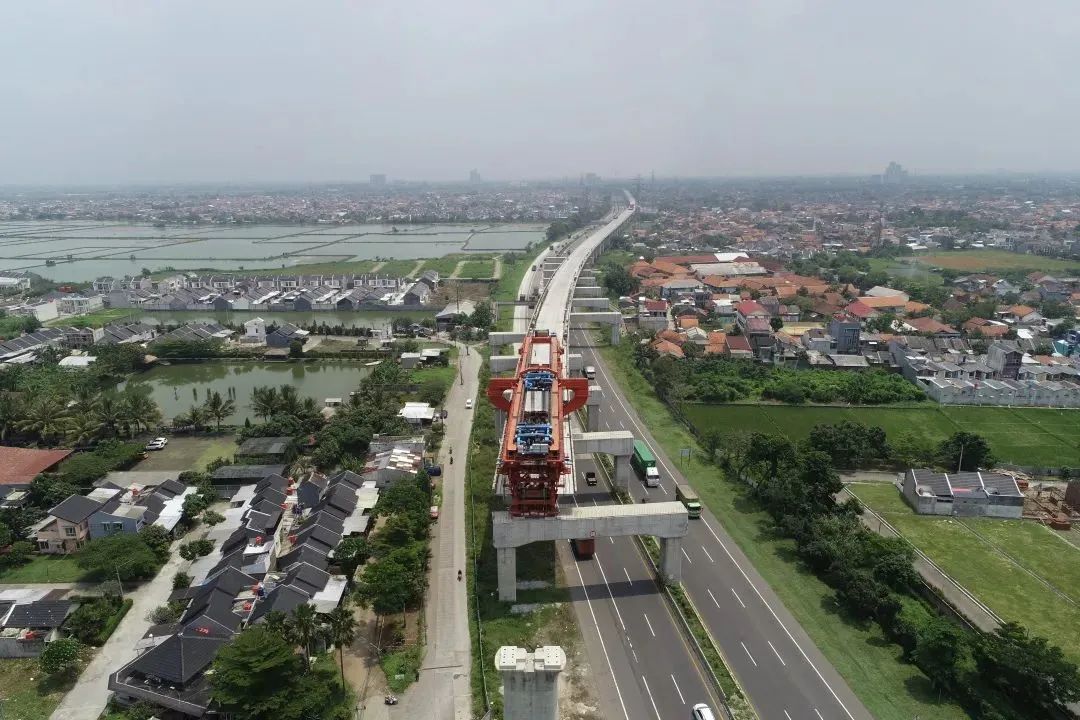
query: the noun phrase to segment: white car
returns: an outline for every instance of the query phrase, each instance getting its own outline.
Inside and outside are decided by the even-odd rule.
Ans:
[[[465,408],[470,411],[473,407],[474,400],[470,398],[471,399],[467,399],[465,403]]]
[[[164,437],[158,437],[149,442],[144,449],[150,451],[163,450],[168,443],[168,439]]]

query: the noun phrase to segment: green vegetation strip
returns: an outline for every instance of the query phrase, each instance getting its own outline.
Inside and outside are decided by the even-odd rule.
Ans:
[[[578,633],[569,603],[569,591],[556,585],[557,556],[554,543],[534,543],[518,550],[518,580],[542,580],[550,587],[518,591],[518,603],[540,603],[542,608],[526,614],[510,614],[510,604],[497,600],[497,568],[494,548],[491,543],[491,512],[498,501],[490,491],[500,442],[494,424],[494,410],[482,391],[476,399],[466,475],[468,544],[467,577],[470,605],[470,632],[473,643],[471,679],[474,717],[482,717],[487,710],[485,699],[490,703],[495,717],[502,717],[501,681],[493,663],[494,654],[500,646],[509,645],[531,648],[548,643],[561,644],[569,657],[575,654]],[[490,377],[488,366],[488,351],[484,349],[479,388],[485,388]]]
[[[683,473],[751,562],[834,667],[878,720],[909,720],[917,715],[923,720],[959,720],[968,716],[958,705],[939,696],[923,673],[901,660],[902,650],[887,639],[876,626],[863,627],[845,621],[836,606],[832,589],[794,562],[794,542],[776,538],[769,530],[771,519],[750,500],[744,487],[726,479],[716,467],[703,463],[696,452],[683,469]],[[698,447],[692,435],[669,412],[634,366],[631,354],[609,346],[600,349],[606,365],[639,415],[669,457],[677,457],[679,448]]]
[[[1020,623],[1036,634],[1052,639],[1072,662],[1080,661],[1080,551],[1063,541],[1046,527],[1033,522],[1001,519],[918,516],[900,499],[898,490],[892,485],[858,484],[849,486],[859,499],[877,512],[945,571],[1005,620]]]

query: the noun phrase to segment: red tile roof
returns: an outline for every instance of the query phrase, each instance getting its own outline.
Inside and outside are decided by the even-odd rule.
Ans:
[[[868,306],[860,301],[854,301],[845,307],[845,312],[859,319],[865,319],[870,317],[877,313],[875,309]]]
[[[753,314],[759,314],[769,316],[769,312],[761,305],[755,301],[751,300],[739,303],[736,307],[736,311],[745,317],[747,317]]]
[[[739,335],[741,336],[727,336],[727,346],[730,351],[743,351],[752,352],[752,348],[747,337]]]
[[[67,449],[41,450],[4,446],[0,446],[0,485],[28,485],[35,476],[57,464],[70,455],[72,451]]]

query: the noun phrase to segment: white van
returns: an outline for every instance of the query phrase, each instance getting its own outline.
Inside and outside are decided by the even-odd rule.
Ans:
[[[707,704],[700,703],[693,706],[691,713],[691,720],[715,720],[715,717],[711,709]]]
[[[594,366],[589,365],[584,367],[583,372],[584,377],[588,379],[595,379],[596,374],[596,370]]]

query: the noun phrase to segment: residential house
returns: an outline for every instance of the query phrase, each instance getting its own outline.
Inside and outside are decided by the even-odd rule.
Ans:
[[[38,523],[34,528],[38,552],[49,554],[67,554],[79,550],[91,539],[89,521],[92,515],[105,504],[100,500],[90,496],[72,495],[49,510],[46,518]]]
[[[272,348],[289,348],[293,341],[305,342],[310,333],[290,323],[283,323],[283,324],[266,333],[266,346]]]
[[[59,297],[57,301],[57,308],[60,315],[76,315],[85,314],[101,310],[104,306],[104,298],[101,294],[89,295],[73,294],[64,294]]]
[[[980,335],[987,338],[1001,338],[1010,332],[1010,327],[1004,323],[988,320],[982,318],[974,317],[965,322],[961,327],[966,333],[971,334]]]
[[[440,331],[446,331],[456,326],[461,318],[466,317],[471,317],[475,311],[476,307],[472,301],[466,300],[450,303],[441,311],[435,316],[436,328]]]
[[[73,452],[68,449],[43,450],[6,446],[0,446],[0,488],[6,488],[12,491],[28,490],[34,478],[41,473],[55,471],[61,462]]]
[[[0,601],[0,658],[30,658],[40,656],[48,644],[60,637],[59,630],[75,607],[72,601],[45,599],[48,595],[43,593],[44,597],[32,600]]]
[[[735,315],[736,323],[745,333],[748,323],[751,318],[757,318],[763,320],[767,325],[771,315],[767,309],[757,302],[751,300],[747,300],[735,306]]]
[[[903,483],[903,496],[917,513],[966,517],[979,516],[1019,519],[1022,515],[1024,497],[1012,476],[989,472],[971,472],[939,473],[926,468],[918,469],[912,468],[905,473]]]
[[[959,337],[959,332],[954,328],[929,317],[915,317],[913,318],[906,318],[900,322],[903,328],[911,332],[933,335],[941,337]]]
[[[668,327],[668,317],[669,305],[666,300],[657,300],[643,299],[639,305],[638,316],[638,322],[639,328],[645,331],[657,332]]]

